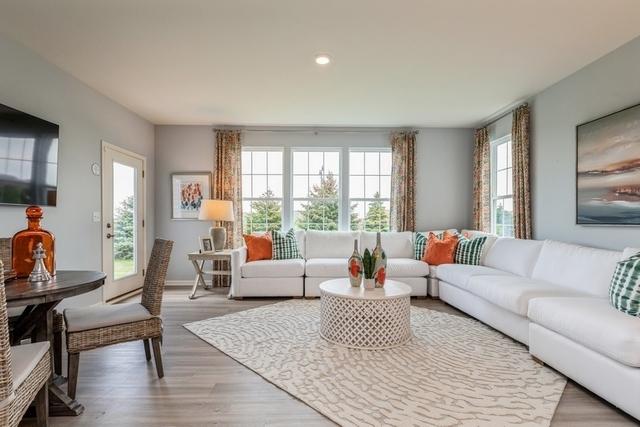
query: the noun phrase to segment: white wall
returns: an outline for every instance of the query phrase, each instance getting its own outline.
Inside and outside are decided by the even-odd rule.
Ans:
[[[92,212],[101,210],[101,177],[92,175],[90,167],[92,162],[101,162],[101,139],[148,157],[147,177],[154,177],[154,130],[153,125],[93,90],[63,71],[47,62],[28,49],[0,35],[0,102],[9,106],[60,125],[58,192],[58,207],[45,207],[44,227],[56,234],[56,260],[58,269],[79,269],[102,270],[101,245],[101,225],[92,221]],[[26,226],[24,207],[0,206],[0,236],[10,236]],[[147,219],[149,243],[150,249],[154,234],[154,182],[152,178],[147,181],[147,203],[150,213]],[[102,301],[102,294],[101,290],[69,300],[65,304],[84,304]]]
[[[420,129],[417,139],[416,155],[417,171],[417,229],[422,230],[450,227],[466,227],[471,223],[472,165],[472,144],[473,132],[469,129]],[[175,240],[174,255],[168,273],[169,280],[193,280],[193,269],[186,259],[186,253],[198,248],[198,236],[207,234],[209,225],[205,222],[171,220],[170,199],[170,176],[171,172],[212,170],[214,162],[214,133],[210,126],[156,126],[156,133],[156,229],[159,236]],[[243,144],[249,146],[284,147],[389,147],[389,130],[369,129],[365,132],[352,132],[353,129],[345,128],[329,132],[292,132],[292,128],[283,128],[286,132],[262,132],[248,131],[243,134]]]
[[[606,248],[619,249],[629,246],[637,247],[640,243],[640,227],[590,226],[576,226],[575,185],[576,125],[602,116],[629,106],[640,103],[640,37],[630,42],[543,91],[531,100],[532,108],[532,180],[534,235],[536,239],[554,239]]]

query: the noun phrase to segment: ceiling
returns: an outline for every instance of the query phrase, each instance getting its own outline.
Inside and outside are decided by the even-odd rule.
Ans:
[[[156,124],[305,125],[352,126],[472,126],[508,105],[535,94],[640,34],[640,0],[631,0],[239,0],[0,0],[0,32],[23,44],[102,93]],[[321,52],[329,53],[334,62],[325,68],[315,65],[314,55]]]

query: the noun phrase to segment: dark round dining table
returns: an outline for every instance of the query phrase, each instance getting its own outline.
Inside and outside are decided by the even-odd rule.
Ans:
[[[48,283],[31,283],[25,278],[12,280],[5,283],[6,298],[8,307],[26,307],[13,323],[11,338],[12,345],[17,345],[23,340],[29,338],[36,342],[47,341],[51,342],[53,347],[53,310],[64,299],[90,292],[104,285],[106,276],[104,272],[92,271],[82,271],[58,270],[56,274]],[[50,416],[72,416],[81,414],[84,408],[81,404],[67,395],[59,386],[64,382],[63,378],[52,375],[49,382],[49,402]]]

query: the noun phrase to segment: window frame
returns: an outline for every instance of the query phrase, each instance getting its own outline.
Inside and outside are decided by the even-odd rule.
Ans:
[[[294,197],[294,176],[305,176],[305,174],[294,174],[294,153],[299,152],[320,152],[324,153],[329,152],[334,152],[338,154],[338,193],[337,197],[338,205],[338,231],[344,231],[344,222],[344,173],[345,165],[349,163],[344,161],[344,151],[343,147],[328,146],[318,147],[295,146],[289,149],[289,169],[287,172],[289,182],[288,201],[289,206],[288,211],[289,215],[287,229],[293,228],[296,231],[295,218],[295,203],[313,200],[308,197],[304,198]],[[307,177],[316,175],[309,174],[307,164]]]
[[[380,173],[381,160],[380,159],[382,156],[378,155],[378,175],[367,175],[366,173],[353,175],[362,177],[371,176],[378,176],[378,188],[381,189],[381,180],[383,176],[389,176],[390,186],[389,197],[376,199],[371,197],[366,197],[366,191],[364,197],[359,197],[351,198],[350,191],[350,180],[352,175],[351,170],[351,153],[369,153],[374,152],[379,154],[382,153],[391,153],[391,147],[352,147],[347,150],[347,155],[349,156],[348,165],[348,176],[347,176],[349,183],[346,195],[347,219],[347,231],[367,231],[363,229],[359,230],[352,230],[351,228],[350,213],[351,215],[350,207],[352,202],[362,202],[366,204],[380,200],[380,201],[389,203],[389,231],[391,230],[390,211],[391,182],[392,170],[390,170],[389,175],[384,175]],[[366,177],[365,179],[365,189],[366,187]]]
[[[497,212],[496,205],[498,201],[503,200],[511,199],[513,207],[513,160],[507,156],[507,167],[502,169],[498,170],[497,152],[500,145],[511,144],[511,150],[513,150],[512,136],[510,133],[502,137],[496,139],[490,142],[490,172],[491,176],[490,187],[491,230],[491,232],[500,236],[501,237],[510,237],[514,234],[508,235],[504,235],[504,225],[509,225],[513,231],[514,225],[513,220],[510,224],[500,223],[503,227],[503,233],[499,234],[497,232]],[[497,195],[497,178],[498,172],[504,171],[509,170],[511,171],[511,192],[500,196]]]
[[[241,154],[245,152],[266,152],[264,153],[275,152],[279,152],[281,155],[282,170],[280,175],[282,180],[281,197],[266,198],[254,197],[244,197],[244,189],[241,198],[241,203],[259,201],[276,201],[280,203],[281,210],[280,213],[280,218],[281,230],[285,229],[285,200],[287,195],[286,192],[285,178],[287,174],[285,159],[285,151],[284,147],[249,146],[242,145],[241,148]],[[266,173],[264,174],[267,178],[267,189],[269,189],[268,184],[268,175],[279,175],[277,174],[269,174],[269,166],[268,154],[267,154],[266,161]],[[245,229],[246,225],[244,222],[244,205],[242,214],[243,218],[243,233],[248,231],[250,234],[255,232],[253,229],[249,230]],[[247,175],[254,176],[253,169],[253,163],[251,173],[249,174],[244,173],[244,170],[240,171],[242,176]]]

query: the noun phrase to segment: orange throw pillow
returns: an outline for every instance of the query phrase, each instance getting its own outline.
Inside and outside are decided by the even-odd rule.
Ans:
[[[272,241],[271,234],[268,232],[262,235],[243,235],[244,240],[247,247],[247,262],[261,260],[268,260],[272,259]]]
[[[439,239],[438,236],[433,233],[429,233],[427,247],[424,253],[422,260],[431,265],[450,264],[454,263],[454,257],[456,248],[458,241],[458,236],[445,232],[442,239]]]

